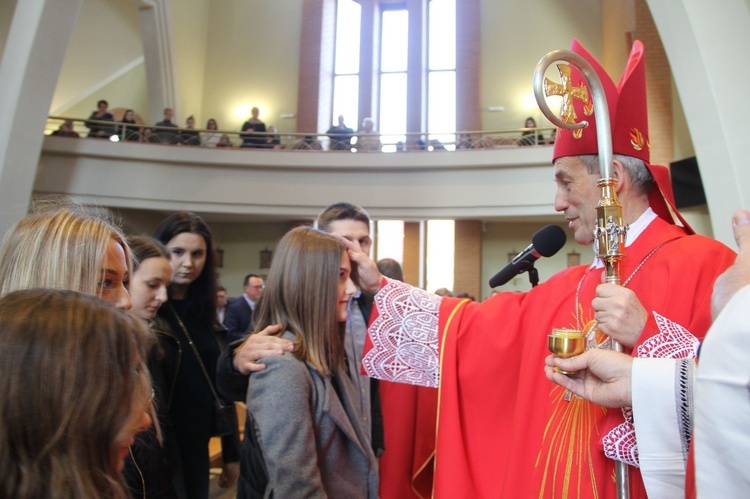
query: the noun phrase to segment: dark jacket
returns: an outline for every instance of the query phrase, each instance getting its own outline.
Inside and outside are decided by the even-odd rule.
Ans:
[[[132,499],[176,499],[180,497],[175,490],[172,478],[172,472],[161,443],[158,440],[154,426],[136,436],[134,442],[130,447],[130,451],[124,462],[123,473]]]
[[[230,302],[226,307],[224,319],[224,326],[227,332],[227,342],[230,343],[240,339],[244,339],[248,332],[252,321],[252,309],[243,296],[239,296]]]
[[[174,431],[174,426],[170,416],[177,376],[185,352],[176,337],[171,324],[163,315],[161,309],[159,314],[155,319],[152,326],[158,345],[153,354],[149,358],[149,366],[154,386],[155,403],[164,435],[164,451],[167,459],[171,466],[174,483],[180,497],[185,497],[185,490],[181,459],[177,440]],[[237,426],[234,434],[222,437],[222,455],[224,462],[239,462],[239,427]],[[219,326],[217,321],[213,337],[221,351],[226,348],[225,330]]]

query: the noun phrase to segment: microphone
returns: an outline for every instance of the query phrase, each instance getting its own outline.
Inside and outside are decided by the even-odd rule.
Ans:
[[[565,232],[560,226],[554,225],[548,225],[538,230],[532,237],[532,243],[516,256],[506,266],[490,279],[489,284],[492,288],[500,286],[505,284],[516,276],[533,268],[534,262],[541,257],[550,257],[557,253],[565,244],[567,238]]]

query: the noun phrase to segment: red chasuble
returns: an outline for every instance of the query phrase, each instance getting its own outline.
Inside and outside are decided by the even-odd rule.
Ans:
[[[528,293],[502,293],[480,303],[435,296],[401,283],[389,282],[375,297],[376,316],[372,318],[363,364],[369,375],[417,384],[439,386],[438,425],[435,464],[434,493],[436,498],[512,498],[615,498],[614,462],[605,453],[638,463],[633,426],[624,419],[623,410],[603,408],[573,396],[568,402],[563,389],[547,380],[543,368],[547,350],[547,336],[553,328],[590,328],[594,318],[590,305],[603,270],[581,266],[564,270]],[[650,316],[633,356],[681,357],[692,355],[710,325],[710,301],[714,279],[734,261],[735,254],[723,244],[701,236],[686,235],[683,229],[656,218],[627,250],[621,266],[622,281],[635,292]],[[647,497],[637,468],[630,469],[632,499]]]
[[[381,381],[379,388],[384,424],[385,450],[380,461],[380,499],[426,499],[432,495],[438,391],[436,388]]]

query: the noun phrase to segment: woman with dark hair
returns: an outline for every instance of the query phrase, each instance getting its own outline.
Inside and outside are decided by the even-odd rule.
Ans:
[[[182,480],[175,483],[177,489],[187,497],[205,499],[209,489],[209,465],[208,446],[214,424],[216,399],[215,376],[217,359],[224,345],[223,330],[217,321],[215,308],[216,282],[212,233],[203,219],[194,213],[180,212],[168,216],[156,229],[154,237],[167,247],[172,268],[172,279],[168,289],[168,301],[160,309],[154,321],[153,329],[157,336],[163,355],[155,368],[166,383],[163,409],[169,416],[170,434],[174,434],[174,442],[165,442],[165,446],[174,445],[179,453]],[[224,467],[218,484],[222,487],[230,487],[235,483],[239,473],[239,438],[237,424],[234,420],[234,431],[221,437]]]
[[[47,289],[32,289],[11,292],[0,299],[0,468],[2,472],[0,496],[24,499],[49,498],[129,498],[121,472],[123,460],[129,453],[135,435],[150,426],[151,387],[144,357],[149,334],[141,322],[99,299],[79,292]]]
[[[540,132],[537,133],[535,138],[535,132],[537,125],[533,117],[528,117],[525,121],[524,127],[526,130],[522,132],[522,136],[518,143],[523,146],[536,145],[541,145],[545,144],[545,140],[543,134]]]
[[[344,343],[345,325],[349,312],[349,301],[358,290],[351,279],[351,266],[348,254],[342,243],[330,235],[309,227],[298,227],[287,233],[277,246],[255,320],[254,335],[275,324],[282,326],[277,336],[292,341],[294,348],[291,354],[267,357],[260,360],[267,368],[252,374],[247,391],[248,416],[238,497],[321,497],[374,498],[378,496],[378,467],[363,417],[355,401],[355,389],[347,372]]]
[[[116,132],[120,139],[120,140],[133,141],[141,141],[141,136],[137,121],[135,119],[135,112],[131,109],[127,109],[123,114],[123,116],[117,127]]]

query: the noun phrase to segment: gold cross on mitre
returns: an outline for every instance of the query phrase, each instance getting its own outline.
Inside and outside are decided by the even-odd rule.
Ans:
[[[546,78],[544,82],[544,91],[546,96],[562,96],[563,100],[561,108],[560,118],[567,123],[576,123],[577,116],[574,107],[574,99],[578,99],[585,104],[589,104],[589,98],[588,89],[583,83],[576,87],[571,84],[571,66],[567,64],[558,64],[557,67],[561,79],[561,83],[556,83]]]

